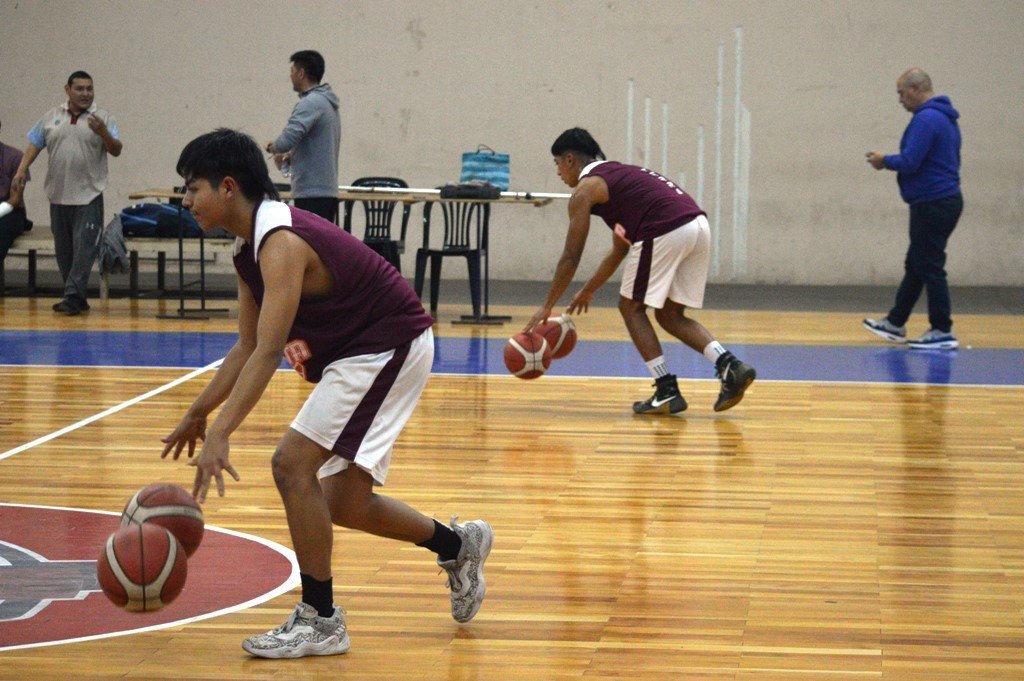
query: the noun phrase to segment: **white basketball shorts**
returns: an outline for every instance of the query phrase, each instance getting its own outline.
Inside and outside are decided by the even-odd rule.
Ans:
[[[330,364],[291,425],[293,429],[312,440],[333,454],[319,470],[318,477],[323,478],[345,470],[352,462],[369,473],[378,485],[384,485],[389,467],[393,445],[413,412],[429,376],[433,361],[434,345],[432,330],[428,328],[420,336],[398,348],[385,352],[344,358]]]
[[[632,244],[626,258],[619,295],[629,299],[642,302],[649,307],[661,309],[667,299],[691,308],[702,308],[710,259],[710,229],[706,217],[702,215],[690,222],[662,236]]]

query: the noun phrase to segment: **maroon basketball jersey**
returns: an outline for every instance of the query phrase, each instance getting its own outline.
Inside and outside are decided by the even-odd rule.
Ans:
[[[655,238],[690,222],[697,217],[706,214],[687,193],[670,181],[654,171],[613,161],[600,161],[588,165],[583,171],[580,180],[587,176],[601,177],[606,183],[609,191],[609,201],[592,206],[591,213],[600,217],[614,230],[615,224],[621,224],[625,230],[625,236],[632,243]]]
[[[341,358],[387,351],[415,338],[432,325],[433,320],[425,311],[418,297],[399,272],[382,257],[333,223],[311,213],[274,201],[264,201],[256,208],[252,243],[240,239],[236,241],[234,264],[241,278],[251,290],[257,305],[262,305],[264,284],[258,262],[259,249],[268,235],[279,229],[288,229],[304,239],[318,255],[333,276],[335,286],[329,295],[312,299],[302,298],[290,331],[284,355],[295,369],[309,381],[318,383],[326,366]]]

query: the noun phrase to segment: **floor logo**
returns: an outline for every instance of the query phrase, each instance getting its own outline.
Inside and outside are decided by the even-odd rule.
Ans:
[[[118,528],[121,514],[62,508],[0,504],[0,650],[56,644],[174,626],[249,607],[288,591],[299,582],[293,552],[267,540],[207,525],[202,545],[188,561],[190,575],[179,598],[155,613],[129,613],[111,603],[100,591],[96,574],[96,561],[108,535]],[[239,565],[253,566],[253,570],[239,579]]]
[[[95,560],[50,561],[37,553],[4,541],[0,541],[0,622],[31,618],[54,600],[82,600],[91,592],[99,591]]]

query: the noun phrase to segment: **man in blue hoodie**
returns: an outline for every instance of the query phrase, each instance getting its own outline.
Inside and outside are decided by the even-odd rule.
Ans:
[[[886,317],[879,319],[865,319],[863,325],[871,332],[895,343],[907,343],[905,324],[924,288],[927,292],[930,329],[923,336],[907,344],[913,349],[956,349],[959,343],[952,332],[951,305],[945,269],[947,241],[954,230],[963,209],[959,179],[961,136],[957,121],[959,114],[946,96],[934,96],[930,77],[919,68],[912,68],[900,76],[897,86],[900,102],[913,116],[902,137],[899,154],[886,155],[877,151],[867,152],[867,162],[878,171],[884,168],[896,171],[902,199],[910,206],[909,232],[910,242],[905,261],[905,274],[896,295],[895,304]]]
[[[274,161],[280,170],[285,163],[290,166],[293,203],[297,207],[336,222],[338,203],[338,164],[341,128],[338,97],[328,84],[319,84],[325,71],[325,61],[321,54],[311,49],[291,54],[290,76],[294,91],[299,92],[299,98],[284,129],[276,139],[266,144],[266,151],[274,155]]]

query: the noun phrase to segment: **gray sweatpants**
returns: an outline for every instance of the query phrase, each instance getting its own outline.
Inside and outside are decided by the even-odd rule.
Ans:
[[[65,287],[64,298],[72,297],[85,302],[89,278],[98,253],[100,237],[102,233],[103,209],[103,197],[101,193],[87,205],[70,205],[50,204],[51,227],[53,232],[56,258]]]

